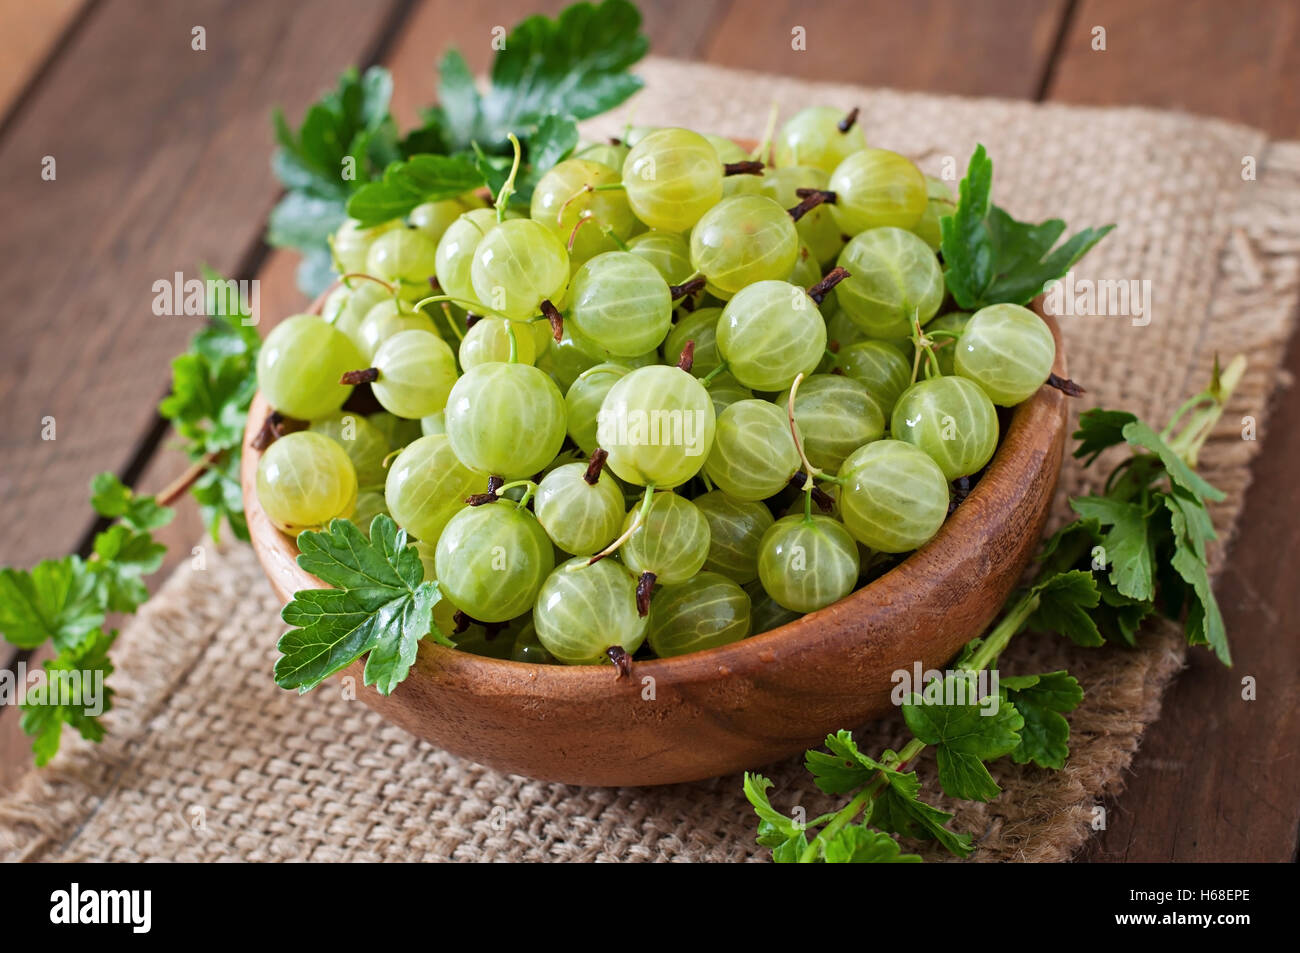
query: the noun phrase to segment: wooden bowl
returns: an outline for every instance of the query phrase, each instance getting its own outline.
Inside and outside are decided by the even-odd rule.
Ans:
[[[695,780],[760,766],[821,744],[828,732],[858,726],[891,710],[892,673],[920,663],[924,669],[942,666],[993,621],[1039,544],[1060,468],[1066,435],[1066,397],[1046,385],[1014,411],[995,456],[982,479],[932,540],[882,577],[835,604],[782,627],[727,646],[675,658],[634,663],[631,677],[617,680],[612,666],[539,665],[489,659],[424,642],[408,678],[387,698],[363,686],[361,661],[347,669],[362,699],[385,718],[438,747],[498,770],[544,780],[586,785],[651,785]],[[296,565],[296,542],[275,529],[258,503],[254,482],[260,454],[249,445],[269,409],[259,393],[250,408],[240,475],[252,543],[277,595],[287,603],[295,591],[324,585]],[[1058,326],[1044,315],[1057,340],[1056,374],[1067,377]]]

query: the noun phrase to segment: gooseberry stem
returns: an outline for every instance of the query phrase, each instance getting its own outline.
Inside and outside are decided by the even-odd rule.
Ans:
[[[539,303],[539,308],[543,315],[549,322],[554,340],[558,342],[562,340],[563,332],[563,315],[549,299],[544,299]]]
[[[460,330],[458,324],[451,312],[450,304],[445,301],[441,303],[441,309],[447,323],[459,341],[464,341],[464,335]]]
[[[799,386],[805,376],[801,371],[792,383],[787,403],[787,411],[790,430],[797,451],[808,477],[805,487],[810,487],[814,479],[823,476],[823,472],[811,463],[805,453],[795,418],[795,402]]]
[[[728,176],[744,174],[753,175],[762,175],[764,168],[764,163],[756,160],[742,160],[737,162],[725,163],[723,165],[724,176]]]
[[[584,475],[584,481],[589,485],[594,486],[598,483],[606,460],[608,456],[608,452],[602,448],[596,447],[591,455],[589,463]]]
[[[851,277],[851,273],[842,267],[836,266],[818,282],[807,289],[807,294],[820,306],[829,292],[845,279]]]
[[[761,159],[771,148],[779,112],[778,105],[774,101],[769,108],[769,113],[762,140],[750,154],[752,159]]]
[[[715,368],[702,378],[700,380],[701,385],[707,388],[715,378],[729,369],[728,363],[724,360]]]
[[[697,293],[706,287],[707,280],[703,275],[696,274],[679,285],[669,285],[670,296],[673,302]]]
[[[498,223],[504,222],[509,201],[515,190],[515,183],[521,160],[521,147],[517,138],[513,133],[509,133],[508,138],[513,148],[513,160],[511,170],[496,198],[496,206]]]
[[[854,106],[849,113],[837,123],[837,127],[840,133],[847,134],[852,128],[856,122],[860,112],[859,107]]]
[[[511,323],[507,321],[506,328],[509,344],[507,364],[518,364],[518,347],[517,338],[513,327]]]
[[[476,313],[485,314],[505,320],[509,320],[506,316],[489,308],[478,302],[445,294],[429,296],[419,300],[413,307],[413,311],[422,311],[424,306],[428,304],[444,302],[450,302],[461,306]]]
[[[616,551],[643,525],[648,514],[652,501],[654,490],[654,485],[649,483],[646,487],[642,502],[633,521],[621,535],[600,552],[590,557],[586,565],[591,565]],[[569,572],[583,567],[580,565],[570,567]]]

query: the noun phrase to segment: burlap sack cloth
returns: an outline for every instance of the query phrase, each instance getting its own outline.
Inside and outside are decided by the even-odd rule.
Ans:
[[[18,791],[0,801],[0,855],[7,859],[94,860],[745,860],[767,856],[753,841],[755,822],[736,777],[656,789],[581,789],[502,775],[440,752],[384,722],[330,683],[304,698],[278,689],[271,680],[280,610],[247,546],[211,554],[206,570],[180,569],[123,636],[116,652],[118,699],[101,746],[70,738],[55,764],[24,779]],[[1072,226],[1120,224],[1078,268],[1077,277],[1151,280],[1151,324],[1137,328],[1124,316],[1062,318],[1071,372],[1090,392],[1080,404],[1126,408],[1157,425],[1206,381],[1214,354],[1248,353],[1251,367],[1203,458],[1204,475],[1229,494],[1213,515],[1224,538],[1230,537],[1259,443],[1241,440],[1241,417],[1263,418],[1296,307],[1300,250],[1300,143],[1273,144],[1259,131],[1226,123],[1139,109],[1102,110],[927,96],[814,84],[659,60],[643,66],[646,88],[625,110],[592,123],[591,136],[617,134],[626,122],[687,125],[758,139],[772,102],[786,115],[805,104],[860,105],[869,142],[917,157],[925,171],[938,174],[945,156],[955,157],[959,174],[976,142],[984,142],[995,162],[995,200],[1023,220],[1060,216]],[[1055,635],[1021,637],[1000,666],[1010,674],[1069,668],[1086,688],[1086,701],[1071,717],[1071,759],[1060,773],[999,762],[993,773],[1005,792],[989,805],[961,804],[953,826],[973,833],[981,860],[1065,860],[1088,836],[1094,803],[1115,790],[1185,653],[1175,627],[1155,627],[1139,649],[1077,650]],[[770,768],[778,805],[802,804],[813,817],[826,804],[797,759]],[[1062,476],[1056,519],[1065,518],[1064,496],[1094,488],[1097,476],[1069,462]],[[860,732],[864,751],[899,744],[899,722],[891,719]],[[931,762],[923,757],[920,770],[935,800]],[[1246,156],[1255,158],[1256,181],[1241,176]],[[1235,640],[1270,637],[1267,632],[1233,632]]]

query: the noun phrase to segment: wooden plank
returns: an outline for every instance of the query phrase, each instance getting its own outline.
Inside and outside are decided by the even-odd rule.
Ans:
[[[1292,0],[1255,0],[1251,4],[1225,3],[1220,0],[1165,0],[1134,3],[1129,0],[1082,0],[1076,9],[1049,84],[1048,97],[1054,100],[1107,106],[1133,104],[1177,109],[1224,118],[1262,128],[1279,138],[1300,137],[1300,6]],[[1093,50],[1093,30],[1105,28],[1106,51]]]
[[[11,111],[36,77],[58,44],[79,17],[87,15],[85,0],[46,0],[40,4],[25,0],[0,0],[0,122]]]
[[[708,45],[705,58],[721,65],[775,73],[786,76],[907,89],[1032,99],[1039,90],[1066,6],[1065,0],[1028,3],[1017,0],[976,0],[958,5],[938,0],[914,0],[904,5],[890,0],[788,0],[784,2],[732,3]],[[792,49],[793,30],[804,27],[807,49]]]
[[[1294,497],[1294,473],[1300,465],[1300,390],[1292,386],[1278,395],[1235,540],[1217,588],[1234,649],[1235,667],[1228,671],[1200,650],[1166,695],[1160,719],[1147,730],[1122,796],[1108,801],[1109,829],[1097,835],[1080,859],[1104,861],[1294,860],[1300,835],[1300,761],[1294,757],[1295,738],[1300,735],[1300,694],[1290,676],[1300,669],[1300,646],[1293,634],[1294,620],[1300,617],[1300,590],[1292,579],[1300,536],[1300,516],[1277,502]],[[1260,0],[1248,7],[1197,0],[1133,3],[1122,0],[1083,0],[1075,10],[1045,92],[1050,100],[1105,105],[1138,104],[1188,110],[1258,126],[1281,138],[1300,136],[1300,8],[1288,0]],[[1241,680],[1248,675],[1258,679],[1258,701],[1243,701]],[[1300,374],[1300,340],[1292,340],[1286,364],[1292,375]],[[1106,51],[1091,49],[1095,27],[1105,27]]]
[[[295,116],[351,62],[369,59],[398,1],[359,6],[344,0],[313,0],[304,4],[246,4],[225,0],[182,5],[130,0],[104,0],[0,140],[0,206],[18,227],[3,230],[0,254],[12,309],[0,378],[0,425],[5,451],[0,457],[0,564],[27,564],[76,549],[90,522],[85,489],[90,475],[101,470],[122,471],[155,421],[154,405],[165,389],[166,367],[196,329],[195,318],[154,316],[152,283],[180,271],[192,277],[202,261],[230,274],[245,269],[259,255],[261,232],[278,190],[267,163],[272,143],[269,108],[280,102]],[[191,49],[191,28],[206,26],[206,52]],[[57,160],[55,181],[41,180],[42,156]],[[56,440],[41,439],[44,419],[54,418]]]

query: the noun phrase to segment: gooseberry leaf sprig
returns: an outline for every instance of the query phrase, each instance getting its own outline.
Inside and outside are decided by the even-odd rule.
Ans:
[[[155,497],[135,494],[111,473],[100,473],[91,482],[91,502],[98,515],[115,520],[95,536],[87,559],[75,554],[41,562],[30,569],[0,568],[0,636],[19,650],[33,651],[48,645],[56,655],[43,663],[44,680],[34,692],[30,685],[22,704],[21,729],[32,738],[36,765],[43,766],[59,751],[63,725],[74,727],[86,739],[98,742],[105,733],[99,717],[111,707],[112,689],[104,687],[102,693],[92,688],[90,678],[106,678],[114,670],[106,655],[117,636],[116,630],[104,630],[109,613],[134,613],[149,595],[143,578],[159,570],[167,548],[152,537],[152,532],[170,523],[174,512]],[[167,491],[169,501],[185,491],[174,487]],[[61,691],[75,684],[80,692],[65,696]]]
[[[848,730],[827,737],[826,751],[807,751],[806,766],[824,793],[852,796],[843,808],[804,823],[775,809],[767,793],[773,783],[760,775],[745,774],[744,790],[759,819],[757,839],[778,862],[894,862],[920,858],[903,852],[891,835],[914,840],[934,840],[959,858],[973,851],[971,837],[948,829],[952,815],[920,800],[917,774],[906,769],[928,746],[935,749],[939,787],[950,797],[987,802],[1001,793],[986,764],[1002,757],[1048,769],[1061,769],[1068,757],[1069,722],[1064,717],[1084,699],[1082,686],[1065,671],[1025,675],[999,675],[996,706],[985,712],[973,676],[993,666],[1015,636],[1025,630],[1059,632],[1081,646],[1135,645],[1141,622],[1157,613],[1182,622],[1189,645],[1208,645],[1225,664],[1230,664],[1226,630],[1209,582],[1207,548],[1215,533],[1206,505],[1224,496],[1195,472],[1197,458],[1246,367],[1240,356],[1222,370],[1216,360],[1211,385],[1188,401],[1159,434],[1130,413],[1097,409],[1081,414],[1074,453],[1088,467],[1106,450],[1126,446],[1130,453],[1112,470],[1101,493],[1070,501],[1079,517],[1045,542],[1034,581],[1011,596],[997,625],[965,647],[949,673],[903,700],[903,717],[913,737],[900,749],[872,758],[859,751]]]
[[[1028,304],[1052,280],[1063,277],[1072,265],[1113,229],[1114,225],[1083,229],[1055,248],[1067,225],[1060,218],[1036,224],[1020,222],[991,202],[993,164],[981,143],[974,152],[959,187],[959,201],[952,215],[940,218],[941,243],[947,287],[960,308],[971,311],[996,303]]]
[[[298,591],[282,611],[282,619],[293,627],[279,639],[275,678],[280,687],[305,693],[367,654],[363,681],[387,696],[409,673],[421,641],[427,636],[448,647],[455,647],[433,620],[432,609],[441,597],[437,583],[424,580],[424,568],[417,551],[407,543],[407,534],[389,516],[381,514],[373,519],[368,538],[353,522],[335,518],[325,531],[305,531],[298,536],[298,565],[331,587]]]

